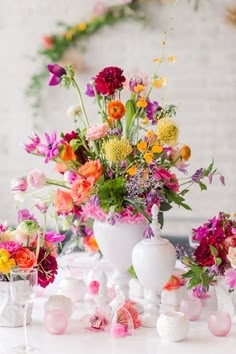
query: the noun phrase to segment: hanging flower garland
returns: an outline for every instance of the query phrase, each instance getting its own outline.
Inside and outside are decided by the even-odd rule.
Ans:
[[[93,10],[92,16],[88,21],[79,23],[69,26],[62,22],[56,24],[62,28],[61,33],[49,35],[43,37],[43,48],[40,48],[37,54],[43,59],[42,68],[35,73],[31,78],[30,83],[27,89],[26,94],[31,97],[31,104],[35,116],[38,115],[41,104],[41,91],[44,85],[44,80],[48,77],[47,64],[50,62],[64,62],[69,60],[65,56],[69,49],[78,46],[82,52],[84,48],[86,40],[101,28],[107,25],[111,26],[116,23],[129,18],[145,21],[146,17],[141,10],[141,0],[125,0],[122,5],[111,6],[107,6],[102,2],[97,2]],[[82,70],[82,64],[80,62],[77,69]]]

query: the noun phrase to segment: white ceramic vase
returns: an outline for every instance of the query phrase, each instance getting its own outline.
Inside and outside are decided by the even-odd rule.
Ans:
[[[176,262],[176,252],[174,246],[166,239],[161,238],[160,233],[160,226],[158,222],[158,209],[155,204],[152,208],[152,221],[151,226],[154,236],[149,239],[144,239],[141,241],[134,247],[132,255],[132,263],[138,278],[143,285],[146,291],[145,299],[147,303],[144,315],[142,319],[142,325],[146,327],[156,327],[157,318],[159,313],[158,309],[160,293],[163,287],[168,281],[174,270]]]
[[[126,300],[129,296],[129,284],[130,276],[128,272],[129,267],[132,265],[132,251],[134,247],[143,237],[143,233],[147,225],[146,222],[134,223],[124,223],[116,222],[113,226],[107,222],[102,222],[95,220],[93,225],[93,229],[95,238],[104,257],[115,269],[113,280],[115,287],[116,291],[121,291]]]
[[[230,293],[225,283],[225,280],[223,276],[221,277],[219,276],[215,285],[214,286],[216,295],[217,305],[218,310],[221,311],[227,312],[229,313],[231,317],[232,323],[236,324],[236,292],[234,291]]]

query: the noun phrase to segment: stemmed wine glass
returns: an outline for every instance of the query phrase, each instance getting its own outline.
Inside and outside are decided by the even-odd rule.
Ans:
[[[17,346],[13,348],[16,353],[27,354],[32,353],[36,353],[37,349],[27,344],[27,332],[26,328],[27,314],[27,308],[29,304],[33,302],[36,296],[36,289],[38,281],[37,269],[28,268],[24,269],[16,268],[10,271],[10,292],[13,302],[17,303],[21,305],[23,309],[23,316],[24,338],[24,344]]]

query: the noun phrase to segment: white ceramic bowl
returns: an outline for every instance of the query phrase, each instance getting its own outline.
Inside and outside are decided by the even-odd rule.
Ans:
[[[180,341],[184,339],[187,335],[189,328],[189,323],[187,318],[182,312],[178,312],[173,311],[169,312],[161,313],[157,321],[157,330],[160,337],[167,341],[171,342]]]

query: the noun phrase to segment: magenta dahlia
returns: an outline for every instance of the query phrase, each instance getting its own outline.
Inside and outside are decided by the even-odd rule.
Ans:
[[[101,72],[99,72],[95,79],[95,83],[96,89],[99,94],[106,95],[113,95],[115,91],[115,90],[119,90],[123,88],[123,83],[127,79],[122,75],[123,71],[123,70],[118,67],[106,67],[108,68],[104,68]]]

